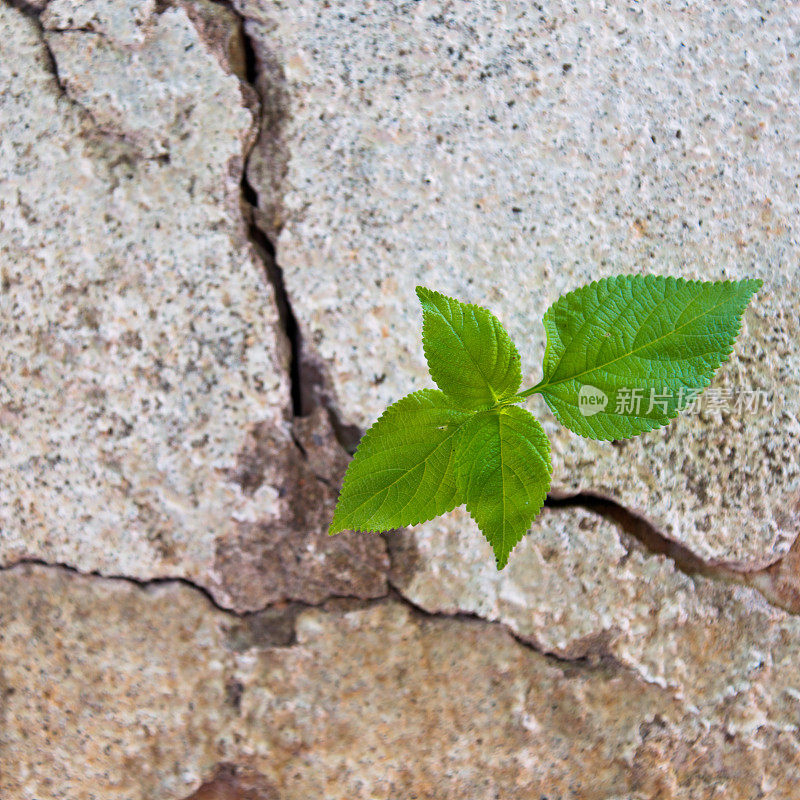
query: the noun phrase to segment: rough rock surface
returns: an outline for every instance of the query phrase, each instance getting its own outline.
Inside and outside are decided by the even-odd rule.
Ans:
[[[254,799],[435,797],[439,798],[554,797],[605,800],[612,798],[757,798],[768,786],[770,798],[791,798],[798,779],[796,727],[764,725],[752,739],[727,725],[704,725],[687,704],[614,663],[560,663],[523,647],[500,628],[476,621],[422,618],[392,601],[364,609],[304,611],[296,620],[297,642],[276,647],[252,632],[249,644],[240,644],[248,620],[213,610],[199,592],[172,583],[143,589],[128,582],[89,578],[51,569],[23,566],[0,574],[3,718],[0,785],[3,797],[146,799],[245,797]],[[720,705],[736,706],[734,695]]]
[[[798,12],[789,6],[559,5],[554,3],[211,0],[0,0],[0,797],[15,800],[244,800],[545,797],[578,800],[796,800],[800,780],[800,615],[800,577],[800,376],[797,260]],[[639,539],[587,509],[548,508],[499,574],[486,543],[463,511],[388,537],[325,533],[344,468],[347,422],[367,426],[387,403],[427,382],[413,287],[419,282],[494,308],[520,346],[532,382],[543,345],[540,315],[559,294],[590,279],[633,269],[707,277],[757,275],[766,280],[714,390],[767,392],[767,408],[702,409],[649,436],[611,445],[574,438],[533,402],[553,440],[557,488],[603,492],[640,511],[685,547]],[[273,238],[305,354],[294,367],[309,383],[290,393],[290,318],[263,234]],[[10,566],[22,558],[51,564]]]
[[[218,587],[225,605],[236,609],[253,610],[288,598],[316,604],[332,596],[376,597],[386,593],[386,574],[389,564],[383,540],[378,536],[367,534],[331,538],[327,534],[340,484],[347,464],[347,456],[338,444],[324,410],[317,408],[309,417],[295,419],[292,444],[282,444],[265,424],[258,425],[247,438],[231,477],[246,495],[256,498],[265,486],[275,487],[281,512],[273,516],[243,519],[217,540],[211,587]]]
[[[270,288],[248,239],[240,205],[240,174],[256,130],[253,94],[221,62],[210,38],[203,38],[184,5],[155,14],[152,3],[71,3],[55,0],[45,13],[46,40],[58,71],[58,80],[35,22],[0,4],[0,172],[0,247],[3,367],[0,386],[0,556],[5,563],[30,557],[130,577],[177,576],[192,578],[210,589],[221,603],[246,610],[289,597],[314,602],[334,593],[374,596],[383,592],[384,545],[377,539],[328,540],[325,529],[333,490],[319,482],[299,458],[284,415],[288,402],[287,357]]]
[[[581,510],[546,511],[538,527],[522,541],[506,569],[499,573],[494,566],[488,544],[481,553],[473,553],[466,540],[471,531],[420,539],[405,531],[391,544],[396,566],[393,578],[401,593],[427,609],[444,613],[471,612],[482,618],[503,622],[518,636],[540,649],[569,659],[610,657],[637,673],[642,680],[669,688],[708,725],[722,725],[730,732],[751,733],[760,726],[795,730],[798,716],[793,697],[800,688],[800,677],[796,665],[800,656],[800,618],[773,607],[755,591],[679,572],[670,560],[644,552],[641,546],[598,515]]]
[[[784,5],[673,6],[655,2],[613,6],[481,2],[369,4],[237,0],[265,63],[282,65],[267,72],[284,101],[283,119],[266,137],[270,158],[282,157],[284,177],[277,186],[254,165],[250,175],[281,228],[276,250],[303,333],[327,362],[343,416],[365,428],[393,400],[427,383],[414,287],[418,282],[496,310],[521,350],[531,386],[538,378],[543,346],[542,313],[561,293],[607,275],[641,271],[706,278],[761,276],[766,282],[748,313],[733,362],[725,366],[714,385],[719,403],[659,431],[615,447],[579,439],[559,428],[541,400],[531,403],[554,438],[555,485],[567,490],[599,490],[643,511],[664,530],[706,557],[759,561],[787,550],[800,524],[800,330],[794,310],[800,301],[796,153],[800,144],[797,65],[790,45],[800,33],[798,9]],[[748,410],[761,390],[770,397],[766,409]]]

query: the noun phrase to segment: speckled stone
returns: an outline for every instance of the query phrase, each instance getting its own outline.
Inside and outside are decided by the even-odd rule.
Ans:
[[[0,360],[0,559],[6,563],[28,557],[131,577],[181,576],[208,587],[220,603],[243,610],[288,598],[317,602],[329,594],[373,596],[384,592],[385,549],[380,539],[329,541],[326,530],[331,491],[312,474],[291,437],[285,411],[289,404],[287,354],[270,287],[249,243],[240,206],[240,181],[244,156],[255,135],[252,97],[221,55],[220,14],[196,26],[202,3],[189,3],[155,14],[152,3],[99,2],[72,4],[56,0],[45,15],[46,39],[58,70],[58,82],[35,22],[5,5],[0,6],[0,266]],[[255,437],[258,441],[258,474],[247,468]]]
[[[267,780],[257,772],[234,764],[222,764],[215,771],[214,775],[186,800],[280,800],[280,796],[272,783]]]
[[[88,0],[50,0],[41,16],[43,26],[50,31],[69,31],[95,34],[99,37],[110,39],[114,44],[126,46],[135,49],[144,45],[148,31],[155,21],[156,0]]]
[[[388,562],[382,537],[325,534],[346,460],[323,411],[288,422],[287,355],[270,291],[242,224],[240,178],[247,149],[258,140],[248,173],[259,194],[258,222],[273,235],[307,350],[322,358],[344,420],[367,426],[391,400],[427,383],[412,288],[418,281],[495,309],[520,345],[532,382],[543,343],[540,315],[559,293],[595,277],[633,269],[707,277],[757,275],[767,279],[716,387],[745,386],[774,394],[766,414],[703,412],[631,442],[598,445],[565,433],[536,405],[553,440],[557,484],[564,489],[591,488],[614,495],[707,557],[767,560],[786,549],[798,523],[798,284],[795,180],[798,131],[795,9],[739,6],[682,8],[648,2],[612,9],[490,2],[328,3],[234,0],[247,19],[264,111],[244,83],[245,50],[231,9],[205,0],[52,0],[39,26],[0,2],[0,562],[31,558],[137,578],[188,577],[236,616],[183,582],[134,583],[33,565],[0,569],[0,797],[24,800],[260,800],[543,797],[576,800],[797,800],[800,774],[800,618],[773,607],[756,590],[686,576],[591,513],[547,510],[499,574],[488,546],[462,511],[390,537],[394,587],[413,603],[352,600],[385,594]],[[798,544],[754,583],[798,594]]]
[[[706,723],[749,734],[763,726],[784,730],[797,728],[800,692],[800,618],[776,609],[753,590],[680,573],[668,558],[647,554],[639,544],[597,515],[583,510],[545,511],[538,527],[520,543],[516,556],[501,573],[493,566],[489,545],[474,548],[467,530],[457,534],[423,530],[399,533],[391,546],[397,568],[392,576],[400,592],[428,611],[451,614],[464,611],[504,623],[518,636],[542,650],[570,659],[610,657],[636,672],[643,681],[668,687]]]
[[[277,252],[303,333],[326,361],[344,418],[366,428],[388,403],[429,383],[420,342],[421,320],[413,290],[417,282],[495,310],[519,346],[530,386],[538,380],[544,343],[541,314],[561,293],[610,274],[644,272],[710,279],[761,276],[766,284],[748,311],[733,362],[724,366],[713,388],[723,402],[751,400],[762,390],[772,397],[766,410],[706,410],[619,447],[582,440],[559,428],[540,398],[530,404],[554,439],[554,483],[564,490],[595,489],[647,514],[658,526],[706,557],[760,561],[786,551],[800,526],[800,329],[795,311],[800,299],[796,154],[800,148],[800,108],[797,104],[798,68],[792,44],[800,34],[799,10],[787,4],[667,5],[655,2],[620,5],[503,2],[333,3],[238,0],[281,103],[261,143],[281,162],[282,181],[254,167],[250,175],[278,229]]]
[[[385,800],[398,797],[442,798],[557,797],[574,800],[690,800],[720,797],[742,800],[795,798],[799,776],[797,727],[765,724],[747,732],[702,723],[688,704],[613,662],[562,664],[523,647],[499,627],[477,621],[424,618],[391,601],[363,609],[306,610],[296,620],[296,643],[277,647],[255,637],[243,648],[240,633],[251,621],[214,610],[201,594],[181,585],[163,584],[145,589],[127,582],[82,577],[56,569],[25,567],[0,573],[0,631],[4,725],[0,742],[0,790],[4,797],[44,800],[215,798]],[[721,701],[721,707],[737,705],[736,694]]]
[[[231,700],[233,655],[220,646],[226,616],[214,610],[197,591],[171,583],[145,590],[127,582],[80,577],[58,569],[16,568],[0,575],[2,664],[3,732],[0,736],[0,795],[21,800],[37,798],[182,798],[189,794],[225,753],[224,730],[237,715]]]

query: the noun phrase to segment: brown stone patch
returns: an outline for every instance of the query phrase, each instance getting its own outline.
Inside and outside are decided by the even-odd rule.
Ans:
[[[348,459],[336,440],[325,411],[317,408],[309,417],[294,421],[294,442],[281,440],[266,426],[257,426],[249,435],[238,464],[230,476],[248,494],[255,493],[265,482],[277,488],[280,514],[266,520],[240,523],[235,531],[218,541],[214,572],[223,593],[222,603],[239,610],[256,610],[278,601],[291,600],[317,604],[332,596],[379,597],[387,592],[386,575],[389,565],[384,541],[377,535],[350,533],[329,538],[327,531]]]
[[[217,767],[213,777],[185,800],[281,800],[277,788],[261,774],[245,767],[240,767],[233,764],[222,764]]]

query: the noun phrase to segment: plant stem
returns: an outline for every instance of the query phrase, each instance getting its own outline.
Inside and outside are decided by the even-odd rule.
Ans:
[[[513,403],[526,399],[534,394],[539,393],[548,385],[545,380],[534,386],[519,393],[513,397],[508,399],[506,402]]]

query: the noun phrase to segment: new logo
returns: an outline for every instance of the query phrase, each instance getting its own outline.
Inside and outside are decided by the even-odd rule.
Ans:
[[[582,385],[578,395],[578,404],[580,413],[585,417],[591,416],[603,410],[606,406],[608,402],[608,396],[600,389],[590,385]]]

